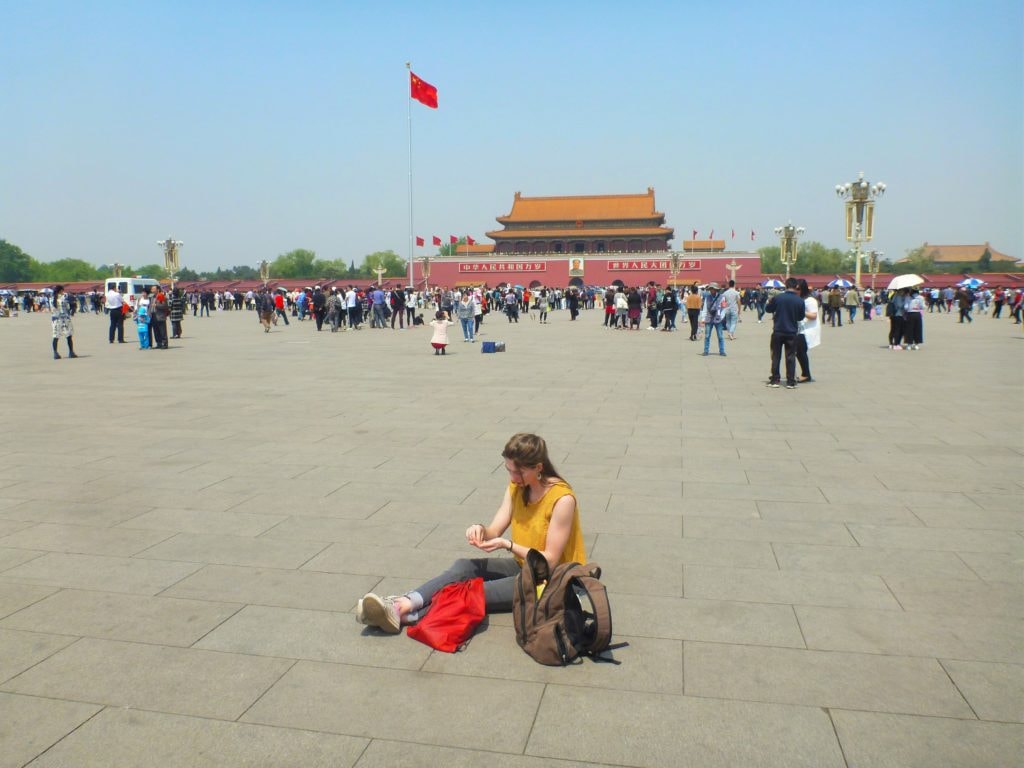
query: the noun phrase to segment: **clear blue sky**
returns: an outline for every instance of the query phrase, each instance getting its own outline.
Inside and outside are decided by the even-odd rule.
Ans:
[[[922,243],[983,243],[1024,259],[1024,16],[1021,1],[856,3],[490,2],[136,2],[35,0],[0,4],[0,151],[0,235],[44,262],[71,256],[99,263],[159,261],[158,238],[185,240],[182,263],[197,269],[256,263],[296,247],[313,248],[321,258],[355,259],[378,249],[408,254],[408,83],[405,62],[439,89],[440,110],[413,105],[415,233],[482,237],[511,206],[514,195],[638,193],[652,185],[679,247],[693,229],[737,234],[736,249],[775,244],[772,228],[790,220],[807,228],[806,238],[844,249],[842,205],[832,190],[861,171],[890,188],[878,205],[875,246],[893,258]]]

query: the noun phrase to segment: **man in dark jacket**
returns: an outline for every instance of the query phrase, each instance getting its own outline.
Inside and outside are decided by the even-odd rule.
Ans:
[[[791,277],[786,280],[786,291],[778,294],[769,300],[765,312],[773,314],[773,332],[771,338],[771,375],[767,385],[772,388],[780,388],[780,365],[782,350],[785,349],[786,371],[786,389],[796,389],[796,338],[799,331],[800,322],[805,318],[805,301],[796,292],[798,281]]]

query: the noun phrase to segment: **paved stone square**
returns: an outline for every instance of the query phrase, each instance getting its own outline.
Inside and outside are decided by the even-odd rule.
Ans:
[[[793,391],[767,389],[769,327],[746,314],[726,357],[702,357],[685,333],[606,331],[600,311],[585,311],[576,323],[557,311],[548,325],[489,316],[482,338],[507,342],[507,353],[484,355],[453,329],[449,356],[434,357],[426,330],[318,333],[309,321],[263,333],[249,311],[185,320],[185,338],[166,352],[106,343],[106,317],[76,317],[77,360],[51,360],[48,315],[1,319],[3,443],[0,447],[0,766],[60,766],[558,766],[999,767],[1019,764],[1024,748],[1024,435],[1021,328],[983,315],[965,327],[947,315],[925,315],[925,345],[919,352],[889,352],[884,319],[827,329],[811,360],[816,382]],[[364,591],[405,591],[471,550],[460,537],[468,523],[490,519],[507,481],[499,450],[516,431],[537,431],[547,439],[556,465],[577,490],[588,551],[605,569],[622,665],[585,663],[565,669],[537,666],[516,647],[509,616],[493,616],[462,654],[442,655],[406,637],[384,636],[355,624],[353,607]]]

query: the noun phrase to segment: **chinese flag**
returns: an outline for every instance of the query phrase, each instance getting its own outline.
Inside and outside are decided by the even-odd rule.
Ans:
[[[751,241],[754,241],[755,239],[755,231],[753,230],[751,230]]]
[[[437,88],[421,79],[416,75],[410,71],[411,97],[429,108],[438,109],[438,101]]]
[[[693,230],[692,231],[692,240],[697,240],[698,230],[695,229]]]
[[[714,230],[712,229],[709,236],[708,240],[713,240],[714,238]]]
[[[440,237],[436,236],[433,236],[432,241],[434,246],[441,246],[442,242]]]
[[[476,242],[472,237],[468,236],[467,235],[466,240],[467,244],[471,246],[476,244]]]
[[[424,246],[425,242],[423,237],[416,236],[415,240],[416,246]]]
[[[449,239],[450,240],[450,244],[455,245],[459,244],[458,243],[458,239],[457,237],[452,235]]]
[[[731,239],[735,239],[735,231],[733,228],[731,231]]]

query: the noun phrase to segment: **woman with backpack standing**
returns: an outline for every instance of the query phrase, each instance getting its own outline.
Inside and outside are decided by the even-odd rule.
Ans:
[[[506,550],[513,556],[508,558],[478,558],[457,560],[443,573],[404,595],[381,597],[373,593],[366,594],[357,605],[356,618],[359,623],[378,628],[389,634],[400,634],[402,624],[414,624],[429,610],[433,596],[446,585],[478,577],[483,579],[486,613],[508,612],[512,610],[514,585],[523,560],[531,549],[541,552],[552,569],[560,563],[587,562],[577,504],[572,488],[559,476],[549,457],[545,441],[538,435],[519,432],[510,438],[502,452],[510,481],[501,504],[489,524],[476,523],[466,528],[465,537],[469,544],[487,553]]]

